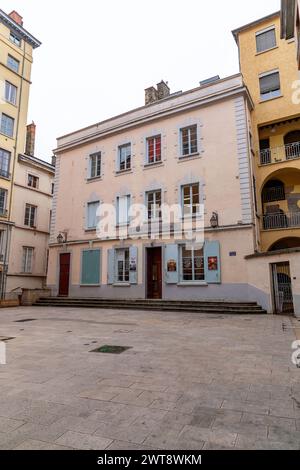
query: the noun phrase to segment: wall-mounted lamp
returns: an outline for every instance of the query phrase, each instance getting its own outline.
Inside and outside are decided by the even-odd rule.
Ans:
[[[67,239],[67,235],[65,231],[62,235],[62,233],[59,233],[58,237],[57,235],[57,240],[58,244],[61,244],[66,243]]]
[[[217,212],[213,212],[212,215],[211,220],[210,218],[210,223],[212,228],[217,228],[219,225],[218,213]]]

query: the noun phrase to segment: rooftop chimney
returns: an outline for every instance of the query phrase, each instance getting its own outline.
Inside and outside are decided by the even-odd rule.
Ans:
[[[145,90],[145,105],[147,105],[157,101],[158,99],[158,93],[155,87],[154,88],[153,86],[146,89]]]
[[[34,156],[35,146],[36,124],[33,122],[27,126],[26,139],[26,143],[25,154],[29,156]]]
[[[23,17],[20,16],[19,13],[14,10],[8,15],[8,16],[18,24],[21,26],[23,26]]]
[[[147,105],[163,99],[169,96],[170,96],[170,89],[167,82],[162,81],[161,82],[157,84],[157,89],[153,86],[146,89],[145,90],[145,105]]]
[[[161,82],[157,84],[158,100],[163,99],[169,96],[170,94],[170,89],[168,85],[168,82],[164,82],[163,79]]]

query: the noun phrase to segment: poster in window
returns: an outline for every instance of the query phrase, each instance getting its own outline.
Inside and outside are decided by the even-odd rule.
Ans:
[[[176,272],[177,270],[177,265],[176,260],[170,259],[168,262],[167,267],[167,271],[170,272]]]
[[[218,257],[208,257],[208,270],[211,271],[217,271],[218,269]]]
[[[137,270],[137,262],[136,257],[131,257],[130,260],[130,271],[132,272],[136,272]]]

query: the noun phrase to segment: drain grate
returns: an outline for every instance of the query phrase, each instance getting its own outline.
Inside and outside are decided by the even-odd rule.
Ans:
[[[132,347],[121,346],[117,346],[105,345],[89,352],[99,353],[114,354],[120,354],[126,351],[127,350],[132,349]]]
[[[20,323],[31,322],[36,321],[36,319],[32,319],[31,318],[27,319],[24,319],[16,321],[14,322],[16,323]]]
[[[4,342],[9,341],[15,339],[15,337],[4,337],[0,336],[0,341]]]

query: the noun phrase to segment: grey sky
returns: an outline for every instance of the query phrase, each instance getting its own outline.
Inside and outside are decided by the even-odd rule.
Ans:
[[[1,9],[8,13],[15,8],[24,18],[24,27],[44,43],[35,51],[29,115],[29,121],[34,120],[37,125],[37,141],[36,156],[48,160],[56,143],[56,137],[144,104],[144,88],[155,84],[163,79],[168,81],[172,92],[189,89],[198,86],[199,81],[217,74],[223,77],[238,72],[238,62],[237,49],[230,30],[280,9],[280,0],[252,0],[248,2],[239,0],[217,0],[213,1],[195,0],[87,0],[83,1],[53,0],[1,0]]]

